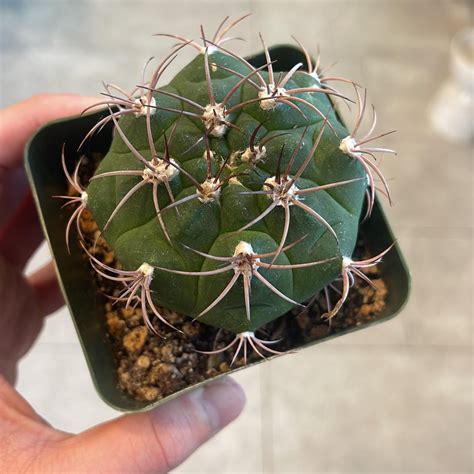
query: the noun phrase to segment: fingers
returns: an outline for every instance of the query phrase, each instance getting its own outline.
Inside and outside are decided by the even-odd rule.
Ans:
[[[28,181],[24,169],[20,168],[13,170],[6,169],[0,166],[0,229],[7,222],[15,212],[27,192],[29,188]]]
[[[245,396],[240,386],[231,379],[225,378],[169,402],[151,412],[124,416],[116,420],[104,424],[73,438],[60,442],[65,446],[73,449],[65,459],[75,458],[81,465],[63,465],[65,473],[69,469],[84,472],[151,472],[156,473],[167,472],[181,463],[196,449],[240,414],[245,401]]]
[[[0,254],[0,300],[1,304],[0,311],[0,372],[13,382],[15,375],[14,365],[19,358],[26,353],[37,336],[41,328],[43,319],[39,311],[34,292],[18,269],[13,266]]]
[[[49,262],[27,278],[27,279],[35,294],[40,314],[43,316],[47,316],[61,307],[64,303],[64,301],[52,262]]]
[[[87,107],[98,102],[98,98],[81,96],[73,94],[40,94],[8,107],[0,111],[0,166],[7,168],[14,168],[21,165],[24,146],[33,133],[44,124],[52,120],[81,113]]]
[[[36,413],[32,406],[0,375],[0,437],[1,441],[0,462],[0,472],[8,473],[31,472],[58,472],[50,462],[50,454],[54,447],[69,436],[67,434],[54,429]]]
[[[43,234],[41,230],[39,220],[31,192],[28,192],[23,199],[15,213],[11,216],[9,220],[0,230],[0,254],[13,265],[18,268],[22,269],[43,239]]]

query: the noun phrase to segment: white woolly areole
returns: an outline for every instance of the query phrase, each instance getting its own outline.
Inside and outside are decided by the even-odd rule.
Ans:
[[[317,71],[315,70],[308,74],[310,76],[316,80],[319,86],[321,85],[321,79]]]
[[[254,332],[247,331],[245,332],[240,333],[237,335],[243,338],[254,338],[255,336]]]
[[[348,154],[354,154],[356,151],[357,144],[356,139],[349,135],[343,139],[341,141],[339,148],[343,153]]]
[[[156,162],[150,162],[150,164],[153,168],[153,171],[147,167],[143,170],[143,179],[151,181],[163,182],[170,181],[176,177],[179,173],[177,167],[171,165],[166,161],[161,159]],[[175,160],[171,159],[170,162],[176,164]]]
[[[224,107],[219,104],[214,105],[208,104],[205,108],[202,114],[203,119],[206,127],[210,132],[211,135],[220,138],[225,135],[227,130],[227,126],[223,122],[225,121],[226,111],[225,107]]]
[[[246,255],[253,255],[254,253],[252,246],[248,243],[244,241],[240,241],[235,248],[233,256],[238,256],[239,254]]]
[[[347,257],[343,257],[342,262],[342,267],[344,268],[348,268],[352,263],[352,262],[351,258]]]
[[[142,96],[134,100],[135,108],[136,109],[135,114],[137,116],[146,116],[148,108],[150,109],[150,115],[153,115],[156,111],[156,99],[152,96],[149,103],[147,95],[142,95]]]
[[[300,189],[293,183],[288,190],[285,190],[286,183],[278,183],[275,176],[266,179],[262,187],[263,191],[270,189],[273,193],[267,195],[268,199],[272,199],[274,201],[278,201],[277,205],[282,206],[284,205],[284,199],[290,197],[298,200],[299,196],[294,193]],[[286,203],[289,205],[294,205],[290,200]]]
[[[274,188],[281,186],[277,183],[275,175],[274,177],[267,178],[264,183],[263,188],[268,187],[266,188],[272,189],[276,189]],[[269,186],[266,186],[267,185]]]
[[[257,263],[260,262],[260,258],[253,257],[255,254],[252,247],[249,243],[244,241],[240,241],[235,248],[234,251],[233,257],[238,257],[234,262],[234,267],[233,269],[235,274],[240,274],[247,275],[251,280],[253,273],[258,271]]]
[[[254,153],[253,153],[249,146],[241,156],[241,160],[244,162],[257,162],[265,157],[266,153],[266,149],[264,145],[260,148],[256,148]]]
[[[267,87],[261,89],[258,93],[258,98],[267,100],[260,100],[260,108],[264,110],[271,110],[275,108],[280,104],[276,98],[287,96],[285,88],[276,88],[276,90],[274,85],[270,84],[267,90]]]
[[[198,200],[203,203],[206,203],[214,201],[219,198],[221,185],[220,181],[214,182],[214,179],[207,179],[201,184],[201,188],[198,192]]]
[[[210,55],[214,53],[218,50],[218,48],[212,45],[205,47],[201,47],[200,54],[205,54],[207,48],[208,55]]]
[[[88,195],[86,191],[82,191],[80,195],[81,201],[82,203],[86,205],[88,201]]]
[[[154,271],[154,267],[146,263],[144,263],[138,268],[138,272],[142,273],[145,277],[149,277],[152,278],[153,276]]]
[[[219,138],[223,137],[227,131],[227,126],[224,124],[218,124],[220,125],[215,125],[210,133],[213,136]]]

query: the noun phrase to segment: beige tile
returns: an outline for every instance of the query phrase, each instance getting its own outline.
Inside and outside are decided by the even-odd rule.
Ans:
[[[141,73],[144,63],[152,56],[158,60],[168,54],[173,43],[172,39],[153,37],[154,33],[173,33],[196,39],[200,37],[199,24],[203,24],[208,35],[212,35],[217,26],[227,14],[236,19],[249,11],[249,2],[239,2],[230,6],[227,2],[204,2],[187,1],[178,3],[170,2],[74,2],[66,0],[61,2],[38,2],[28,8],[18,9],[2,9],[4,29],[2,33],[6,46],[0,57],[0,66],[2,70],[1,105],[7,105],[33,94],[45,91],[67,91],[88,94],[96,94],[102,91],[102,81],[115,83],[130,91],[141,81]],[[162,76],[164,83],[195,55],[194,49],[188,48],[177,59],[168,73]],[[236,35],[249,36],[250,21],[246,20],[236,30]],[[236,41],[233,45],[242,55],[250,52],[248,44]],[[36,71],[32,80],[31,71]],[[52,28],[44,28],[47,23]]]
[[[398,136],[404,140],[414,142],[429,142],[427,137],[435,135],[427,118],[430,104],[442,82],[449,77],[448,64],[449,60],[447,40],[443,47],[434,48],[433,54],[423,55],[422,50],[412,49],[395,54],[373,53],[365,60],[365,67],[369,92],[369,99],[374,105],[378,113],[379,120],[379,126],[387,130],[396,129],[398,133],[390,138],[396,141]],[[429,75],[438,77],[436,81],[426,80]],[[439,140],[432,144],[432,151],[436,152],[435,146]]]
[[[410,118],[404,122],[401,118],[396,118],[400,121],[396,136],[380,141],[378,145],[396,149],[398,156],[386,155],[379,162],[379,168],[383,173],[388,183],[392,199],[392,205],[381,195],[381,202],[392,226],[396,229],[401,228],[436,228],[440,231],[433,231],[433,237],[438,232],[444,233],[473,227],[472,177],[474,173],[472,155],[469,146],[449,143],[434,135],[431,130],[420,131],[420,141],[413,135],[418,123]],[[379,132],[393,129],[394,121],[379,110]],[[417,118],[426,125],[428,120],[426,110]],[[406,116],[410,117],[411,105],[406,110]],[[391,104],[387,102],[382,109],[389,109]],[[400,117],[402,112],[392,112],[394,116]],[[376,182],[380,185],[378,178]]]
[[[433,54],[426,55],[415,48],[396,55],[386,54],[375,54],[366,60],[366,71],[370,101],[374,103],[378,113],[380,132],[396,129],[397,133],[379,141],[380,145],[395,148],[399,156],[384,156],[380,167],[389,183],[392,192],[393,204],[391,208],[385,203],[387,214],[395,226],[452,228],[472,227],[472,177],[474,172],[471,148],[467,145],[449,143],[431,128],[429,119],[430,105],[440,85],[448,76],[447,42],[444,48],[433,45]],[[437,80],[428,80],[429,77],[438,78]]]
[[[94,425],[117,416],[118,412],[105,405],[95,391],[79,342],[71,343],[37,343],[20,363],[17,389],[31,404],[36,411],[57,429],[72,432],[79,432]]]
[[[454,25],[457,28],[468,26],[472,23],[473,9],[473,3],[469,0],[446,0],[442,1],[444,13],[449,20],[450,24]]]
[[[264,397],[271,400],[273,429],[264,435],[264,439],[273,449],[273,472],[309,472],[314,473],[341,472],[469,472],[472,466],[472,436],[471,413],[472,391],[472,361],[470,351],[449,348],[430,349],[391,347],[350,348],[325,345],[311,349],[301,354],[276,360],[264,373],[265,388]]]
[[[35,3],[19,8],[2,8],[5,37],[5,44],[11,49],[35,48],[55,52],[66,49],[74,51],[109,51],[111,55],[116,48],[126,53],[159,47],[160,40],[151,36],[155,33],[172,33],[199,38],[199,24],[203,24],[207,33],[211,34],[226,15],[236,18],[248,12],[250,1],[241,1],[230,4],[224,0],[208,1],[181,0],[177,2],[171,0],[135,1],[111,0],[112,1],[39,0]],[[244,22],[240,27],[240,34],[246,33],[247,26]],[[171,38],[166,44],[172,45]],[[20,23],[23,28],[16,28]]]
[[[263,468],[262,449],[262,441],[263,435],[262,428],[264,408],[265,400],[261,397],[262,386],[261,372],[268,367],[255,367],[241,371],[232,377],[243,386],[247,397],[247,404],[242,415],[222,432],[197,451],[183,464],[172,472],[177,473],[209,474],[214,473],[222,474],[231,473],[261,473]]]
[[[452,232],[458,229],[468,229],[473,227],[473,211],[472,188],[473,164],[468,148],[464,146],[451,145],[433,138],[430,143],[416,143],[399,136],[399,142],[393,146],[400,152],[397,157],[385,157],[381,168],[389,184],[394,204],[390,207],[385,199],[382,200],[386,213],[396,229],[398,226],[416,228],[426,227],[439,228],[441,232]],[[437,236],[435,230],[432,236]]]
[[[29,260],[25,269],[25,274],[30,274],[38,269],[47,263],[51,260],[51,255],[47,244],[44,239]]]
[[[2,70],[1,93],[0,97],[2,106],[9,105],[35,94],[46,92],[71,92],[80,94],[97,96],[103,89],[101,81],[122,83],[126,89],[137,79],[137,72],[142,68],[143,60],[136,58],[127,61],[124,57],[113,60],[105,55],[101,55],[97,52],[93,56],[86,52],[76,53],[65,51],[52,53],[46,50],[36,51],[32,49],[26,49],[19,62],[17,52],[6,52],[0,56],[0,66]],[[30,75],[33,69],[35,73],[35,80],[22,80]],[[123,71],[129,71],[125,75]],[[87,64],[87,67],[81,66]]]
[[[281,41],[284,35],[297,34],[307,43],[314,46],[319,42],[324,50],[325,44],[333,50],[346,51],[350,57],[364,58],[376,51],[398,54],[405,49],[410,49],[415,47],[438,46],[445,44],[446,40],[457,25],[456,18],[446,22],[443,2],[434,0],[419,0],[412,2],[387,0],[369,1],[336,1],[332,0],[318,1],[305,0],[299,1],[278,0],[266,1],[253,1],[253,11],[257,17],[263,19],[261,27],[272,41]]]
[[[78,344],[78,337],[69,310],[65,307],[63,307],[46,318],[44,324],[37,341],[40,344],[52,344],[56,343],[63,344]]]
[[[360,59],[365,53],[366,33],[356,26],[364,21],[365,7],[352,2],[330,1],[315,2],[309,1],[281,1],[273,2],[261,1],[252,3],[252,15],[261,20],[255,25],[254,36],[261,32],[268,44],[294,43],[290,35],[294,35],[315,55],[318,44],[322,52],[322,58],[326,64],[338,60],[340,65],[349,60],[360,64]],[[342,38],[340,32],[344,32]]]
[[[473,338],[473,305],[472,294],[474,265],[472,247],[472,236],[442,238],[419,236],[414,231],[410,237],[403,238],[404,250],[412,272],[413,288],[409,304],[403,313],[403,320],[407,343],[419,346],[460,346],[468,348],[472,346]]]

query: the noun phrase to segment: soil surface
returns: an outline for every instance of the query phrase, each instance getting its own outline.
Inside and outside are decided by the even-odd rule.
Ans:
[[[202,354],[198,351],[210,351],[224,347],[231,342],[235,335],[191,319],[191,318],[163,308],[158,308],[162,316],[183,333],[176,331],[158,322],[153,323],[160,336],[154,334],[144,325],[141,308],[125,307],[125,302],[114,302],[105,295],[117,296],[124,287],[119,283],[113,282],[100,276],[91,267],[91,275],[95,280],[99,289],[104,295],[104,315],[117,364],[119,388],[140,401],[154,401],[174,393],[188,386],[241,366],[245,363],[242,353],[230,367],[237,344],[227,351],[213,355]],[[376,320],[385,306],[387,288],[379,268],[375,266],[364,271],[373,282],[374,288],[357,278],[342,309],[330,322],[320,318],[322,314],[339,299],[340,283],[336,281],[329,289],[327,295],[322,292],[309,301],[306,309],[296,308],[259,330],[257,336],[265,340],[282,340],[270,346],[277,351],[287,351],[300,346]],[[85,210],[80,223],[89,252],[101,261],[112,267],[118,266],[113,253],[101,236],[91,214]],[[80,173],[82,183],[87,183],[101,156],[94,155],[84,160]],[[354,255],[356,260],[370,257],[362,234],[359,238]],[[247,364],[260,360],[260,356],[249,350],[247,356]],[[85,265],[89,258],[84,251]]]

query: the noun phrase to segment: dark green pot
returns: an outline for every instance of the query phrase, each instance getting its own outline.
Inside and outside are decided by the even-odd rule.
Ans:
[[[138,411],[152,408],[205,382],[188,387],[156,402],[146,402],[136,401],[118,389],[116,370],[111,345],[107,337],[106,319],[104,313],[104,297],[98,292],[94,281],[90,276],[90,268],[81,256],[77,247],[72,246],[72,255],[68,254],[65,243],[64,232],[69,214],[60,211],[61,201],[51,196],[64,194],[66,185],[60,159],[62,145],[66,142],[66,159],[70,165],[77,160],[77,147],[86,133],[106,112],[101,112],[75,117],[50,123],[40,129],[30,141],[25,150],[25,165],[45,235],[48,242],[66,303],[73,319],[96,389],[104,401],[116,409],[126,411]],[[409,273],[398,245],[384,257],[382,265],[383,276],[389,291],[385,308],[377,320],[345,330],[297,348],[298,349],[391,319],[402,309],[408,298],[410,283]],[[390,245],[395,239],[380,205],[377,200],[372,216],[363,226],[371,253],[376,254]],[[271,57],[276,60],[275,69],[289,70],[296,62],[305,62],[301,52],[290,46],[278,46],[271,49]],[[89,142],[90,151],[106,153],[110,145],[112,128],[109,124]],[[257,68],[265,63],[265,55],[259,54],[248,59]]]

